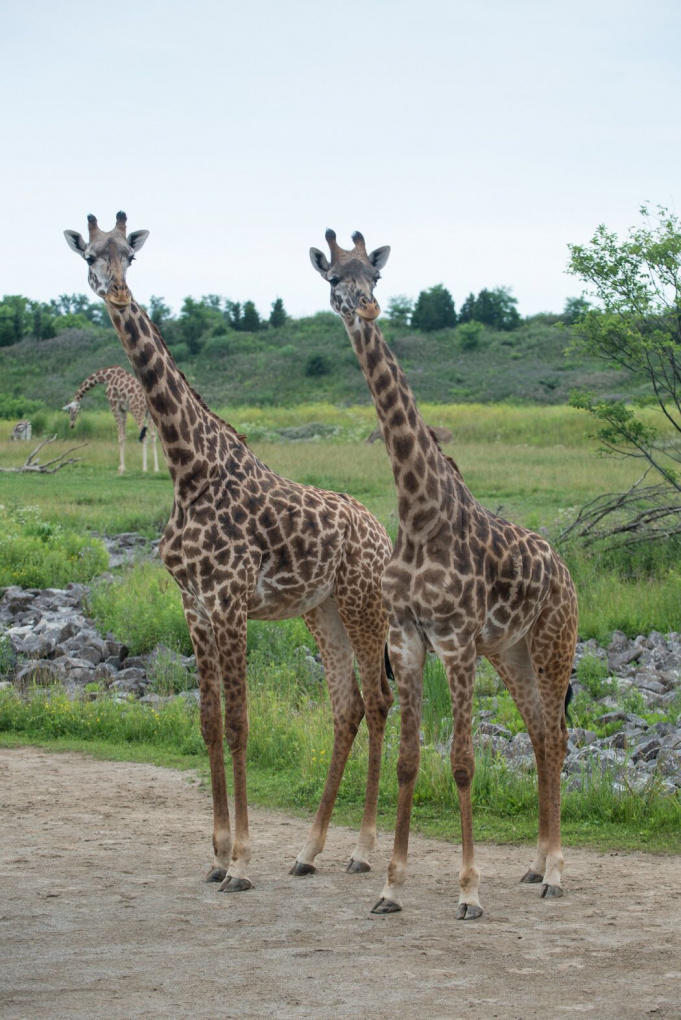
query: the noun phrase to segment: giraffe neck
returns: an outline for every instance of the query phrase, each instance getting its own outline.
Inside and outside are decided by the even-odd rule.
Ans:
[[[191,387],[171,356],[157,328],[132,297],[129,305],[122,307],[106,304],[109,314],[145,395],[148,407],[162,443],[178,502],[183,506],[190,504],[207,486],[212,470],[218,463],[218,433],[225,424],[213,414]]]
[[[86,392],[98,385],[108,383],[107,374],[110,369],[100,369],[92,374],[83,381],[79,387],[75,399],[76,401],[80,401]]]
[[[450,514],[461,497],[459,482],[431,434],[419,411],[413,394],[404,374],[376,323],[364,320],[357,316],[344,323],[373,398],[386,448],[391,461],[397,492],[400,524],[412,533],[427,531],[442,517],[443,508]]]

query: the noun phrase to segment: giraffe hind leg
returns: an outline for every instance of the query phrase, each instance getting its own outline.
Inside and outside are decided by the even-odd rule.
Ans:
[[[567,585],[562,601],[552,605],[541,614],[533,630],[530,647],[540,692],[545,728],[545,753],[549,782],[548,841],[541,896],[550,898],[562,896],[562,876],[564,861],[561,845],[561,774],[567,746],[566,700],[573,663],[577,628],[577,611],[573,588]]]
[[[357,660],[361,680],[366,722],[369,733],[369,750],[364,810],[358,838],[346,871],[353,874],[365,873],[371,870],[369,855],[375,846],[380,774],[384,736],[388,713],[394,699],[388,681],[386,665],[387,616],[383,607],[381,592],[376,588],[374,603],[364,605],[361,612],[339,600],[339,609]]]
[[[304,615],[304,619],[318,645],[324,666],[332,708],[334,728],[334,742],[323,793],[306,841],[289,873],[298,876],[313,874],[316,870],[315,859],[323,849],[333,808],[350,750],[364,713],[364,706],[354,672],[352,647],[334,601],[330,599]],[[316,752],[316,757],[321,757],[321,748]]]
[[[125,473],[125,443],[126,421],[126,414],[116,414],[117,427],[118,433],[119,455],[119,461],[118,474],[121,475]]]
[[[536,849],[532,863],[520,881],[525,884],[534,884],[543,882],[549,843],[550,781],[545,752],[545,729],[540,690],[527,643],[524,638],[519,642],[498,655],[490,656],[490,660],[504,682],[521,714],[531,740],[536,760],[538,783],[539,817],[538,835]]]

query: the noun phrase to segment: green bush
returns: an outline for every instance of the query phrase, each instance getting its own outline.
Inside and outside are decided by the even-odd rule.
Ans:
[[[26,588],[64,587],[68,582],[86,582],[104,571],[108,565],[108,555],[102,542],[98,539],[79,535],[43,520],[37,507],[17,507],[12,509],[0,508],[0,586],[15,585]]]
[[[331,363],[329,358],[325,355],[317,353],[311,355],[306,359],[304,372],[307,377],[318,377],[328,374],[331,370]]]
[[[612,688],[610,673],[607,662],[598,656],[591,654],[586,654],[577,662],[576,673],[578,681],[588,689],[593,698],[599,699],[605,696]]]
[[[113,632],[117,639],[125,642],[132,654],[140,654],[150,651],[160,643],[186,655],[193,652],[182,605],[179,589],[165,569],[159,564],[146,562],[137,565],[114,582],[104,581],[94,586],[88,600],[88,610],[102,633]]]
[[[462,351],[468,351],[475,350],[479,345],[485,329],[482,323],[475,321],[460,324],[456,329],[455,336],[458,341]]]
[[[226,356],[230,353],[229,348],[229,335],[225,333],[221,333],[209,337],[206,341],[203,347],[202,356],[218,355],[219,356]],[[177,357],[177,347],[175,347],[173,352]]]
[[[151,682],[149,690],[162,696],[175,695],[198,686],[197,675],[189,673],[175,655],[166,649],[160,649],[147,668],[147,674]]]
[[[16,397],[5,393],[0,395],[0,419],[5,420],[24,419],[29,418],[38,411],[43,409],[44,406],[41,401],[32,400],[22,397]]]
[[[185,361],[190,358],[191,354],[189,346],[183,342],[173,344],[171,351],[173,357],[176,362]]]

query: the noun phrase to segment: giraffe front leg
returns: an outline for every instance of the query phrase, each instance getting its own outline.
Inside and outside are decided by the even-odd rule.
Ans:
[[[462,863],[459,875],[460,893],[456,917],[460,920],[468,920],[480,917],[483,911],[479,898],[480,873],[475,862],[471,792],[475,769],[475,762],[472,738],[472,707],[476,657],[476,647],[472,643],[463,647],[450,647],[450,642],[443,641],[434,646],[443,661],[448,678],[452,702],[453,724],[453,737],[451,755],[451,765],[459,799],[462,841]]]
[[[225,735],[232,761],[234,792],[235,833],[226,875],[219,891],[230,893],[248,890],[253,886],[247,872],[251,857],[248,817],[246,773],[246,757],[248,734],[248,724],[246,682],[247,619],[245,609],[245,600],[235,598],[236,608],[228,619],[213,620],[213,628],[218,649],[224,696]]]
[[[422,638],[415,627],[411,624],[395,626],[391,623],[389,642],[389,652],[398,687],[401,721],[400,744],[397,771],[399,791],[393,851],[385,884],[379,899],[372,909],[372,913],[381,914],[393,913],[402,910],[401,893],[406,881],[409,832],[414,789],[420,761],[420,730],[425,649]]]
[[[189,596],[182,593],[183,604],[197,663],[200,693],[200,718],[201,732],[208,752],[210,769],[213,810],[213,840],[214,858],[213,865],[206,876],[206,882],[222,882],[227,874],[232,852],[232,842],[225,773],[223,734],[221,712],[220,683],[220,664],[212,630],[208,621],[198,612]]]

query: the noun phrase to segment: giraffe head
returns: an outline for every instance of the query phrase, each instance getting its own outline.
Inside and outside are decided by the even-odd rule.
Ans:
[[[380,307],[372,294],[380,275],[380,271],[386,263],[390,253],[390,246],[384,246],[367,253],[363,235],[357,231],[351,236],[355,247],[349,251],[343,249],[337,244],[335,231],[328,229],[325,234],[331,256],[330,262],[321,251],[315,248],[310,248],[310,258],[314,267],[331,285],[330,301],[332,308],[347,320],[353,320],[356,316],[371,321],[379,316]]]
[[[149,232],[145,230],[136,231],[126,235],[126,213],[117,212],[115,228],[109,232],[101,231],[93,214],[88,215],[89,240],[87,243],[78,232],[70,230],[63,231],[68,245],[87,262],[89,267],[88,280],[91,288],[98,296],[119,307],[126,307],[131,302],[131,294],[126,282],[126,272],[134,258],[145,242]]]
[[[63,407],[61,410],[69,412],[70,418],[70,427],[73,429],[75,425],[81,405],[79,400],[75,399]]]

